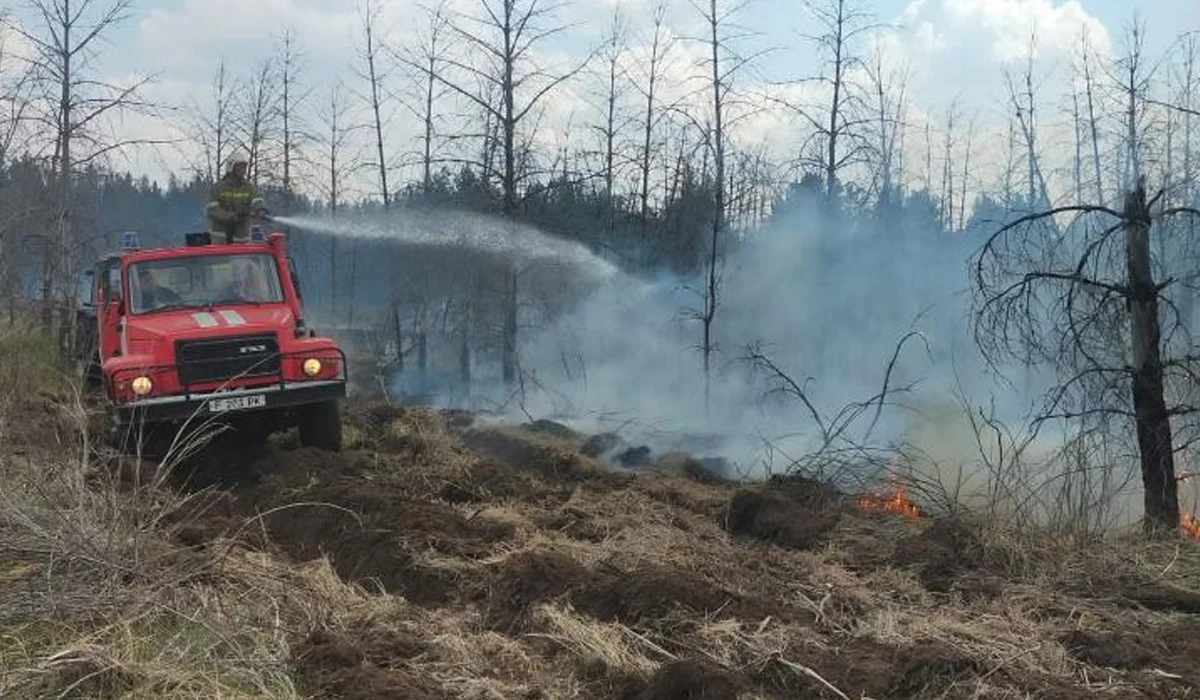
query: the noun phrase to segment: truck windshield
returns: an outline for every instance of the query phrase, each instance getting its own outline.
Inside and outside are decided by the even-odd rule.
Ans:
[[[276,303],[284,301],[275,259],[267,254],[237,254],[233,255],[205,255],[134,263],[129,266],[130,310],[135,315],[171,309],[243,304]]]

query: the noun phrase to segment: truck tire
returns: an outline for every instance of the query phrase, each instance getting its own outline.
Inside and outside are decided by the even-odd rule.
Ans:
[[[339,400],[331,400],[306,406],[300,410],[299,435],[301,445],[336,452],[340,451],[342,446],[342,428],[340,404]]]

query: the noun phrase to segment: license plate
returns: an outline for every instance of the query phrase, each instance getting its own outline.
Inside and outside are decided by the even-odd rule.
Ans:
[[[209,401],[209,411],[213,413],[217,413],[261,407],[266,405],[266,396],[262,394],[250,395],[213,399]]]

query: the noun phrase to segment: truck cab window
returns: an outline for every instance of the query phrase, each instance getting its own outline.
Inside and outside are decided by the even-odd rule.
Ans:
[[[240,254],[236,255],[208,255],[139,262],[130,266],[129,279],[132,312],[136,314],[149,313],[162,310],[188,308],[205,308],[222,305],[281,303],[284,299],[278,272],[273,256],[262,254]]]

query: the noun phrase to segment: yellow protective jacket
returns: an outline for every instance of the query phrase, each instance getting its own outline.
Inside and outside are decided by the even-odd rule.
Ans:
[[[229,240],[247,240],[249,233],[249,218],[257,211],[264,208],[262,200],[248,181],[239,181],[231,175],[226,175],[216,182],[211,192],[207,212],[213,233],[224,233]]]

